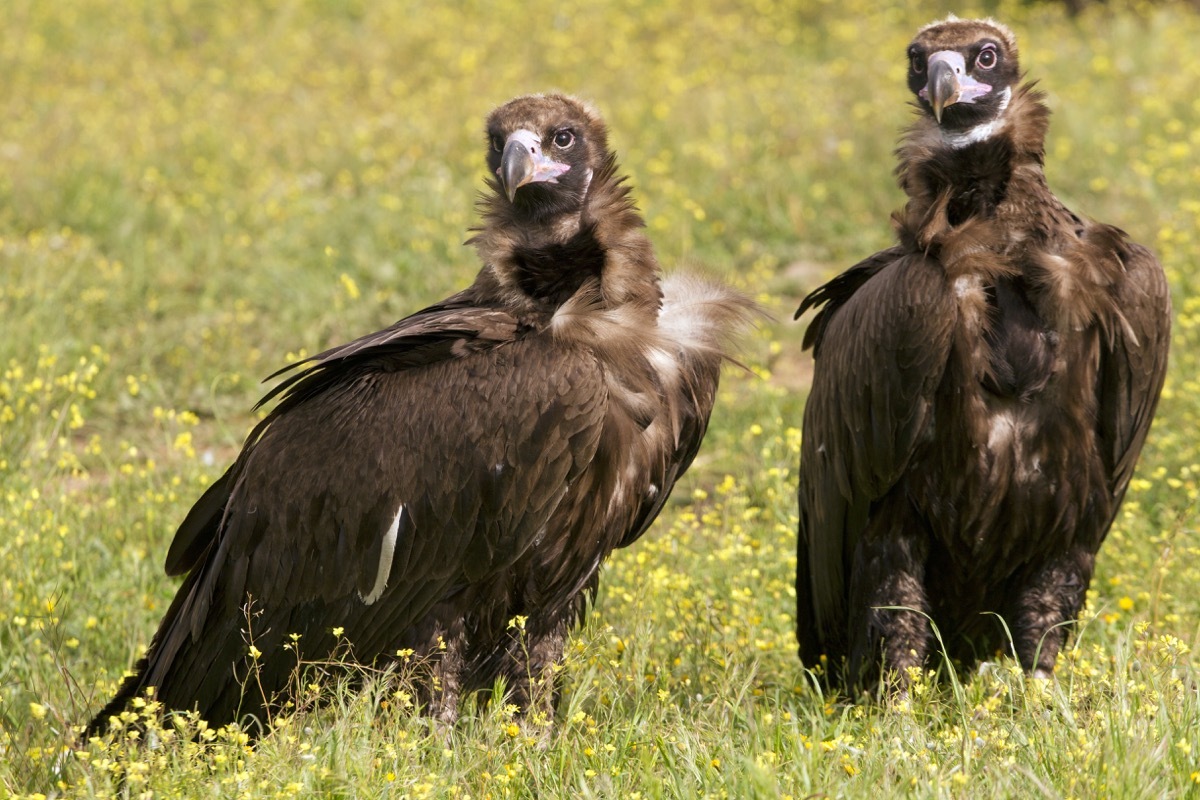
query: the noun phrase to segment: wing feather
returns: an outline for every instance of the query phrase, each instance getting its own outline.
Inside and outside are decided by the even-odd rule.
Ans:
[[[815,665],[823,653],[835,658],[845,653],[848,568],[871,506],[901,478],[931,421],[932,398],[946,368],[957,313],[952,294],[937,263],[920,255],[902,255],[895,247],[862,262],[810,295],[801,309],[825,303],[818,316],[819,330],[810,338],[817,349],[813,386],[805,408],[799,483],[800,526],[798,547],[797,606],[801,655],[807,665]]]
[[[568,479],[592,456],[605,402],[603,378],[594,359],[541,337],[518,337],[516,321],[501,311],[442,304],[362,340],[317,356],[303,371],[267,396],[282,396],[278,405],[253,431],[237,463],[206,492],[181,527],[166,562],[172,571],[198,570],[184,626],[194,640],[220,617],[239,616],[248,596],[269,616],[257,624],[277,637],[312,615],[305,608],[338,609],[357,648],[388,647],[388,631],[373,631],[370,621],[387,621],[393,638],[456,587],[509,566],[528,548],[562,499]],[[394,543],[389,573],[377,597],[382,543],[402,503],[407,520]],[[324,633],[307,631],[308,644],[317,645]]]
[[[1138,245],[1126,243],[1122,255],[1126,277],[1118,289],[1117,306],[1126,324],[1114,327],[1111,343],[1102,350],[1098,384],[1099,413],[1097,422],[1103,457],[1110,476],[1109,486],[1115,501],[1113,508],[1118,508],[1133,474],[1134,468],[1151,424],[1166,374],[1170,337],[1171,307],[1169,289],[1161,266],[1150,251]]]

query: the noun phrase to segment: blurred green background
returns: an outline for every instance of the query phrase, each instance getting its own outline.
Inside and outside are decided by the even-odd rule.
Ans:
[[[1198,639],[1197,424],[1200,94],[1200,20],[1187,4],[1092,4],[1073,17],[1058,3],[880,4],[863,0],[423,3],[7,0],[0,7],[0,788],[10,793],[403,796],[866,796],[1178,796],[1200,790],[1200,715],[1192,653]],[[96,744],[54,769],[69,737],[143,650],[176,585],[160,569],[175,523],[241,446],[263,376],[292,359],[385,325],[467,284],[480,266],[466,240],[483,182],[483,116],[513,95],[552,90],[578,94],[601,109],[664,267],[716,274],[757,296],[777,315],[745,347],[750,372],[728,371],[706,447],[655,529],[606,568],[597,609],[573,643],[561,718],[550,741],[517,732],[502,708],[479,709],[444,741],[375,694],[337,693],[332,707],[252,751],[225,737],[208,746]],[[888,215],[903,202],[892,176],[896,138],[910,119],[903,50],[917,26],[948,13],[998,16],[1018,33],[1023,65],[1055,111],[1046,150],[1049,184],[1073,210],[1122,227],[1160,253],[1173,287],[1177,320],[1171,374],[1137,480],[1100,558],[1082,633],[1053,686],[1029,688],[1006,660],[993,673],[918,688],[906,710],[833,702],[812,691],[793,653],[794,473],[809,362],[790,314],[807,289],[892,241]]]

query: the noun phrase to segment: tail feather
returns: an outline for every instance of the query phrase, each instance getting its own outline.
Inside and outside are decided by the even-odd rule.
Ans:
[[[123,681],[116,694],[85,727],[84,740],[107,733],[112,728],[112,718],[129,709],[133,700],[153,690],[153,697],[168,711],[197,711],[210,726],[217,727],[252,718],[251,727],[258,728],[266,721],[268,701],[285,688],[295,663],[285,663],[276,640],[283,638],[272,631],[263,632],[270,641],[255,639],[263,651],[273,651],[274,657],[261,665],[250,654],[247,619],[232,615],[212,613],[205,620],[199,637],[194,637],[191,616],[195,588],[203,571],[199,568],[189,575],[167,612],[144,658],[138,660],[133,673]]]
[[[86,741],[96,736],[103,736],[110,728],[112,718],[119,715],[126,710],[133,699],[143,693],[142,680],[148,665],[148,658],[141,658],[135,666],[133,674],[125,678],[113,699],[100,710],[90,721],[83,732],[83,740]]]

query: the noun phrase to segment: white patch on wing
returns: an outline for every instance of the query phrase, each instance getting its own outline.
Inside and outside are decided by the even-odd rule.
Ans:
[[[1005,112],[1010,102],[1012,93],[1010,88],[1006,88],[1002,93],[1000,105],[997,116],[990,121],[976,126],[960,133],[953,133],[942,130],[942,138],[952,149],[961,149],[975,143],[985,141],[1002,129],[1006,123]]]
[[[720,303],[728,293],[726,289],[680,274],[673,274],[662,281],[663,300],[659,316],[659,329],[666,336],[685,347],[711,345],[715,335],[713,329],[716,322],[706,310],[710,304]]]
[[[967,275],[956,278],[953,285],[956,297],[963,298],[981,287],[981,281],[979,277],[974,275]]]
[[[401,519],[406,507],[402,504],[398,510],[394,519],[384,535],[375,582],[370,592],[366,596],[360,593],[360,597],[366,605],[371,605],[379,599],[386,588],[392,565]]]
[[[658,374],[660,379],[664,384],[672,385],[676,379],[679,367],[678,362],[668,353],[664,350],[653,346],[646,352],[647,359]]]
[[[618,479],[614,484],[612,493],[609,499],[606,513],[610,518],[619,515],[626,506],[626,482],[622,479]]]
[[[530,548],[536,549],[542,542],[544,540],[548,530],[547,526],[543,525],[537,531],[531,541]]]

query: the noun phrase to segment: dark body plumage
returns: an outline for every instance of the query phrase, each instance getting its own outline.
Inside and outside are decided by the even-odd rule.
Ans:
[[[870,257],[806,297],[798,313],[820,306],[804,340],[815,355],[814,382],[805,412],[799,483],[797,631],[801,659],[812,668],[824,663],[834,686],[869,685],[881,677],[881,662],[903,686],[906,667],[922,665],[935,644],[927,614],[943,635],[951,656],[968,664],[1008,646],[1008,638],[992,611],[1005,619],[1023,668],[1048,675],[1084,600],[1097,552],[1123,498],[1153,416],[1166,368],[1171,305],[1163,272],[1153,255],[1116,228],[1083,220],[1064,207],[1047,188],[1043,172],[1043,144],[1049,113],[1037,92],[1020,83],[1015,42],[1008,30],[990,21],[950,20],[923,28],[910,47],[910,83],[921,113],[899,148],[898,176],[909,202],[894,218],[899,244]]]
[[[325,659],[343,637],[358,662],[382,664],[404,648],[432,663],[425,701],[431,714],[451,722],[461,692],[488,688],[503,675],[517,703],[552,702],[551,668],[561,660],[565,636],[596,589],[600,564],[613,548],[630,544],[646,530],[696,453],[706,428],[728,337],[751,310],[748,301],[720,287],[678,276],[664,280],[607,145],[604,124],[592,109],[566,96],[518,97],[488,118],[490,190],[482,201],[483,223],[472,240],[485,265],[471,287],[384,330],[320,354],[266,395],[280,402],[250,435],[236,463],[198,501],[180,527],[166,559],[167,572],[187,576],[135,674],[91,724],[90,733],[105,730],[109,717],[150,686],[167,709],[196,710],[213,725],[253,716],[265,723],[286,688],[297,658],[283,648],[299,633],[298,651],[306,659]],[[250,641],[262,652],[251,680]],[[524,615],[524,642],[508,622]]]

